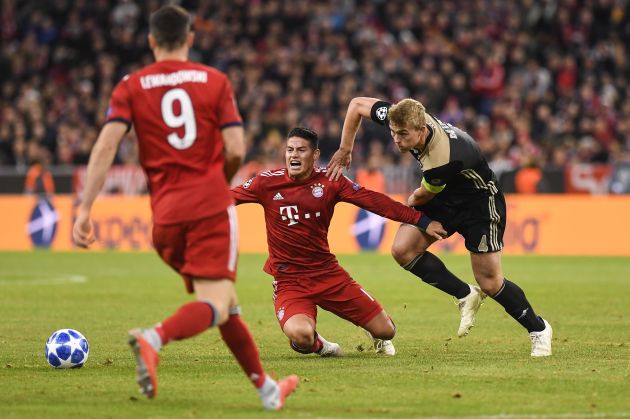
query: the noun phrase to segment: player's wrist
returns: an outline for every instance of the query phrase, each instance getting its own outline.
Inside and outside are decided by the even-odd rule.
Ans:
[[[422,214],[420,218],[416,224],[422,231],[426,231],[429,225],[433,220],[425,214]]]

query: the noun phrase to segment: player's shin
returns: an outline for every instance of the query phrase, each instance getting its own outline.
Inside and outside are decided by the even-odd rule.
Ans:
[[[443,262],[436,256],[430,252],[426,251],[419,255],[402,267],[417,276],[424,282],[458,299],[464,298],[470,293],[470,289],[469,285],[461,280],[447,269]]]
[[[530,332],[538,332],[545,329],[545,325],[543,321],[534,311],[527,299],[522,289],[514,283],[504,278],[503,286],[500,289],[492,298],[504,307],[505,311],[520,324]]]
[[[230,309],[230,315],[227,322],[219,327],[220,332],[223,339],[231,351],[241,367],[256,388],[260,388],[265,382],[265,374],[260,359],[258,350],[254,340],[246,324],[240,317],[240,307],[234,307]]]
[[[155,331],[160,338],[160,346],[166,344],[172,340],[180,340],[195,336],[211,327],[216,326],[219,318],[216,307],[211,303],[207,301],[194,301],[181,306],[176,313],[162,322],[155,327]]]

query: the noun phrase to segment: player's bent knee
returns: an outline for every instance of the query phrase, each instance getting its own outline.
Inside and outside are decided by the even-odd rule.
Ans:
[[[481,290],[487,295],[493,296],[499,291],[503,283],[503,277],[488,276],[480,275],[476,275],[475,278]]]
[[[314,343],[314,330],[311,325],[305,322],[306,323],[302,323],[285,326],[283,330],[286,336],[294,343],[298,346],[304,348],[311,347]]]
[[[392,245],[391,252],[392,256],[396,261],[399,265],[404,266],[412,260],[417,256],[417,252],[414,250],[403,244],[397,243],[396,242]]]

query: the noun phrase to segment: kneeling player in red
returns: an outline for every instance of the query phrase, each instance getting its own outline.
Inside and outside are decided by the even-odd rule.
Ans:
[[[264,208],[269,254],[264,270],[273,276],[275,311],[281,327],[294,350],[301,353],[317,353],[323,356],[338,356],[342,354],[338,344],[327,341],[316,332],[317,305],[361,327],[372,336],[376,352],[394,356],[395,349],[391,341],[395,334],[395,325],[377,301],[343,269],[330,251],[326,237],[336,202],[348,202],[387,218],[418,226],[431,236],[440,239],[446,234],[441,224],[413,209],[397,202],[382,194],[366,189],[344,177],[337,181],[331,181],[325,175],[325,169],[313,167],[319,157],[318,138],[315,132],[305,128],[294,128],[289,133],[286,145],[286,168],[260,173],[241,186],[231,189],[236,204],[259,203]]]

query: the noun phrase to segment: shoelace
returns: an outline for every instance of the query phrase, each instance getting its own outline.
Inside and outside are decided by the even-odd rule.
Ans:
[[[375,351],[378,352],[379,352],[383,350],[384,341],[379,339],[375,339],[374,342]]]

